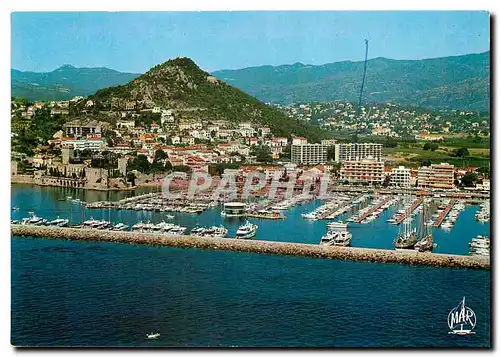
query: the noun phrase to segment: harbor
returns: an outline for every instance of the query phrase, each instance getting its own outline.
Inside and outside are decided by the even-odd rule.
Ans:
[[[131,244],[150,245],[183,248],[189,248],[232,251],[237,252],[247,252],[263,254],[296,256],[314,258],[377,262],[427,266],[446,268],[490,269],[490,262],[487,257],[467,256],[444,254],[429,254],[410,251],[406,252],[398,252],[380,249],[355,248],[347,247],[326,247],[318,245],[282,242],[231,239],[190,236],[168,236],[152,233],[125,232],[84,229],[22,225],[11,225],[11,232],[13,236],[84,241],[96,241]]]
[[[122,210],[111,208],[89,208],[83,203],[102,202],[106,197],[105,193],[93,194],[89,197],[89,192],[85,191],[18,185],[12,190],[13,200],[11,219],[13,223],[20,223],[25,219],[41,220],[40,225],[46,225],[51,222],[64,225],[66,219],[68,226],[80,226],[88,220],[97,226],[92,229],[124,230],[129,231],[142,224],[142,231],[149,230],[162,232],[169,228],[170,233],[189,234],[195,227],[223,227],[228,230],[227,237],[235,238],[238,228],[247,220],[260,226],[253,240],[267,240],[298,243],[319,244],[327,229],[327,225],[343,221],[348,223],[348,231],[352,234],[351,247],[394,250],[393,241],[398,233],[398,226],[390,224],[392,217],[400,211],[405,211],[412,202],[399,195],[387,196],[376,196],[367,194],[345,193],[332,193],[323,200],[299,197],[290,200],[272,201],[263,199],[234,206],[243,210],[241,215],[230,217],[223,215],[225,203],[212,205],[199,214],[177,211],[170,212],[158,210]],[[469,255],[469,242],[478,235],[490,237],[489,225],[477,219],[479,214],[485,220],[489,201],[481,201],[482,205],[468,205],[465,200],[459,200],[447,217],[455,229],[449,229],[445,221],[440,228],[432,227],[435,244],[434,253]],[[129,193],[123,192],[112,196],[115,202],[140,204],[145,199],[149,200],[156,199],[158,192],[141,192],[139,198],[126,197]],[[426,198],[432,207],[426,214],[430,226],[441,210],[449,203],[449,198]],[[340,204],[342,213],[334,219],[304,219],[304,215],[314,212],[333,214]],[[389,198],[388,202],[382,205],[360,223],[353,222],[355,218],[366,210],[383,202]],[[419,221],[420,208],[416,208],[409,219]],[[281,208],[279,216],[276,208]],[[257,212],[256,216],[249,212]]]

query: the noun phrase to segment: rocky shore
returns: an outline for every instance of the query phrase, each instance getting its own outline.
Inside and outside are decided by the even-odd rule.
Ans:
[[[228,238],[216,238],[185,236],[170,236],[153,233],[106,231],[91,229],[63,228],[21,225],[11,225],[11,232],[12,236],[35,237],[54,239],[114,242],[119,243],[149,245],[185,248],[191,248],[267,254],[356,261],[364,261],[438,267],[476,269],[490,270],[490,262],[488,258],[456,255],[425,253],[420,253],[412,251],[405,252],[379,249],[375,249],[344,247],[331,247],[309,244],[252,240],[240,240]]]

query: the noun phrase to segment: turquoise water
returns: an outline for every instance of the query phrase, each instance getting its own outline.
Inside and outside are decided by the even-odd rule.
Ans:
[[[490,275],[489,271],[477,271],[286,257],[252,254],[91,242],[75,242],[12,237],[12,344],[19,345],[63,346],[287,346],[385,347],[400,346],[488,346],[490,342]],[[46,218],[75,216],[79,206],[70,207],[70,202],[58,200],[70,196],[83,198],[70,190],[17,185],[12,188],[12,205],[22,209],[12,214],[23,216],[31,210]],[[270,239],[317,243],[325,230],[325,221],[307,222],[299,214],[310,210],[321,203],[314,202],[286,212],[286,221],[259,221],[258,239]],[[448,233],[436,230],[438,248],[448,252],[465,253],[470,235],[485,233],[489,225],[472,224],[475,207],[469,207],[459,218],[455,227]],[[378,221],[352,227],[353,245],[391,248],[392,238],[387,230],[396,229],[385,222],[387,211]],[[477,316],[476,335],[460,336],[448,334],[447,314],[464,297]],[[214,210],[199,215],[175,214],[175,223],[187,225],[224,223],[233,235],[240,221],[223,221],[218,211]],[[112,220],[162,219],[159,213],[142,214],[133,211],[110,212]],[[96,200],[105,199],[106,193],[80,191],[79,195],[94,195]],[[146,340],[145,333],[160,331],[161,337],[154,341]],[[107,218],[108,211],[91,211],[95,218]]]
[[[54,188],[20,185],[15,185],[12,191],[12,206],[17,206],[21,210],[12,212],[12,219],[19,219],[29,216],[28,212],[33,211],[39,216],[49,219],[60,217],[70,219],[73,224],[79,223],[90,218],[110,220],[115,223],[123,222],[131,226],[140,220],[157,223],[163,220],[185,226],[190,230],[198,225],[224,225],[228,230],[228,237],[234,237],[239,225],[243,224],[244,220],[236,218],[231,219],[220,217],[221,207],[205,211],[201,215],[171,212],[166,213],[160,212],[121,210],[84,209],[82,205],[74,204],[66,200],[67,195],[91,202],[107,199],[114,200],[133,195],[131,192],[107,192],[90,191],[62,188]],[[309,221],[302,218],[300,214],[308,212],[321,205],[321,201],[314,201],[297,206],[284,212],[288,219],[275,221],[271,220],[248,219],[260,226],[255,239],[295,242],[318,244],[327,229],[327,221]],[[473,216],[480,206],[466,206],[465,210],[461,213],[453,229],[449,231],[438,228],[433,228],[436,246],[435,253],[468,254],[468,244],[472,238],[479,234],[490,236],[490,225],[477,222]],[[353,235],[352,246],[359,247],[393,249],[393,241],[400,228],[385,222],[400,207],[395,205],[386,211],[376,220],[366,224],[359,224],[351,223],[349,230]],[[167,213],[176,216],[173,220],[166,220]],[[353,213],[338,217],[343,220]],[[418,215],[414,222],[420,221]]]

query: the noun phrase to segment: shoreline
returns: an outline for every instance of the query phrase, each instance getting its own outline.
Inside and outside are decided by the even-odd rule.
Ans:
[[[157,187],[161,185],[155,185],[157,186],[147,184],[130,187],[116,188],[118,187],[110,188],[99,188],[91,187],[93,188],[82,186],[84,187],[73,187],[61,185],[57,185],[43,184],[36,183],[32,177],[27,178],[22,176],[27,176],[25,175],[16,175],[11,177],[11,185],[15,184],[24,185],[36,186],[41,187],[54,187],[76,189],[86,190],[93,191],[99,191],[103,192],[110,191],[132,191],[139,188],[146,187]]]
[[[392,250],[365,248],[343,247],[329,247],[311,244],[255,240],[242,240],[230,238],[218,238],[198,237],[186,235],[180,236],[169,236],[164,234],[131,232],[110,231],[90,229],[50,227],[22,225],[11,225],[11,236],[31,237],[51,239],[82,241],[96,241],[143,245],[230,251],[237,252],[247,252],[261,254],[306,257],[313,258],[400,264],[416,266],[425,266],[447,268],[475,269],[490,270],[490,259],[472,256],[429,253],[419,253],[414,251],[398,252]]]

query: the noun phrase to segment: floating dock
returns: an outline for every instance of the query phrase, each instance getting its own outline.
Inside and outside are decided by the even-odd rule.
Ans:
[[[354,220],[355,223],[359,223],[363,221],[365,219],[371,214],[387,203],[392,199],[390,198],[386,198],[381,202],[376,205],[371,207],[369,210],[359,217],[358,217],[355,219]]]
[[[429,253],[421,253],[414,251],[397,251],[391,250],[345,247],[335,247],[310,244],[253,240],[245,240],[226,238],[217,238],[186,236],[169,236],[164,234],[109,231],[86,229],[50,227],[22,225],[11,225],[11,234],[15,236],[82,241],[96,241],[143,245],[147,245],[229,251],[316,258],[374,262],[439,267],[477,269],[490,270],[490,257],[482,257]]]
[[[451,200],[450,201],[446,207],[441,213],[437,219],[434,224],[434,227],[440,227],[442,223],[458,200]]]
[[[405,214],[400,216],[395,222],[396,225],[398,225],[406,219],[416,208],[422,204],[423,200],[424,199],[420,198],[416,200],[415,200]]]

